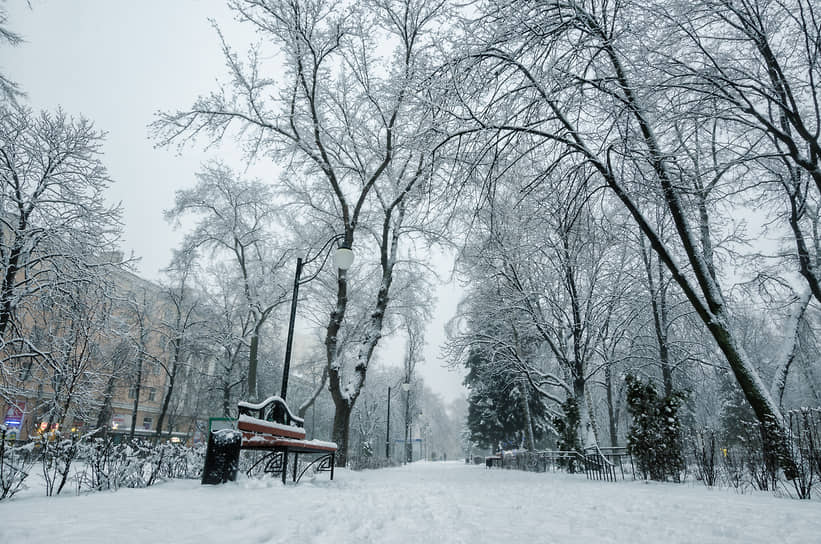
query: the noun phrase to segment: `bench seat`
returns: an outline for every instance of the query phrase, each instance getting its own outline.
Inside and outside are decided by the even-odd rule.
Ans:
[[[243,433],[242,445],[242,449],[285,450],[298,453],[323,453],[321,452],[333,453],[338,449],[336,444],[332,442],[326,442],[315,440],[300,440],[260,435],[249,435],[249,433]]]

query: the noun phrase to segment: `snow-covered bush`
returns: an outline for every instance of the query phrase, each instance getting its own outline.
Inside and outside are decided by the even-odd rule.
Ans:
[[[200,478],[205,454],[203,447],[190,448],[181,444],[165,443],[153,444],[149,441],[139,439],[117,443],[110,437],[105,438],[94,438],[83,442],[80,447],[80,456],[85,462],[85,467],[77,476],[78,490],[95,490],[116,489],[120,487],[146,487],[158,482],[174,478]]]
[[[17,492],[25,488],[24,482],[29,475],[34,463],[34,458],[32,454],[33,444],[28,444],[21,446],[14,446],[12,442],[6,440],[6,428],[0,424],[0,500],[11,498]]]
[[[697,478],[709,487],[713,487],[717,483],[718,473],[716,435],[715,430],[709,429],[705,429],[695,433],[694,440],[694,454],[697,470]]]
[[[72,436],[66,438],[58,431],[39,436],[34,442],[40,451],[40,457],[46,490],[46,496],[59,495],[69,478],[72,464],[78,453],[78,437]]]
[[[97,491],[122,487],[142,487],[138,484],[142,479],[135,457],[135,449],[127,442],[116,444],[111,436],[102,438],[95,438],[84,444],[83,451],[85,462],[85,468],[78,476],[78,490],[92,490]]]
[[[162,466],[161,476],[165,479],[197,479],[201,478],[205,454],[205,447],[202,445],[194,447],[189,447],[184,445],[167,442],[160,446],[165,449],[165,462]]]
[[[788,416],[791,438],[791,452],[797,468],[797,475],[792,481],[793,487],[799,499],[811,499],[813,486],[821,476],[821,410],[817,409],[801,408],[803,409],[790,411]]]

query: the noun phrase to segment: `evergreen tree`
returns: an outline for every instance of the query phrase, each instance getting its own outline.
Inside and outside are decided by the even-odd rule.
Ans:
[[[740,459],[746,467],[757,487],[763,490],[769,489],[774,487],[778,471],[778,462],[775,452],[767,446],[760,423],[756,419],[754,412],[736,382],[729,376],[725,375],[721,383],[721,391],[725,400],[722,405],[720,417],[721,435],[723,442],[722,455],[731,463],[740,452]]]
[[[721,382],[721,390],[723,401],[721,409],[720,420],[723,442],[729,446],[739,446],[749,447],[750,441],[760,442],[760,435],[759,426],[754,413],[739,387],[730,376],[725,375]]]
[[[644,478],[663,481],[670,477],[677,481],[684,466],[682,443],[682,427],[678,412],[684,399],[684,395],[676,390],[664,397],[659,396],[654,385],[650,382],[645,383],[633,375],[627,375],[625,379],[627,387],[627,404],[633,420],[628,435],[628,448]]]
[[[559,436],[558,445],[558,449],[562,451],[576,451],[580,452],[582,448],[578,434],[580,419],[580,414],[578,405],[576,401],[573,397],[569,397],[561,406],[564,413],[564,417],[554,417],[553,422],[555,428]],[[558,460],[559,464],[573,474],[578,468],[578,459],[574,456]]]
[[[487,366],[487,362],[478,351],[473,351],[466,364],[469,370],[464,383],[470,389],[467,422],[471,440],[483,448],[487,448],[495,451],[498,447],[507,448],[519,447],[526,435],[526,417],[523,407],[521,384],[512,387],[503,374],[491,371]],[[534,437],[537,442],[546,436],[546,410],[536,391],[530,390],[528,397],[532,420]]]

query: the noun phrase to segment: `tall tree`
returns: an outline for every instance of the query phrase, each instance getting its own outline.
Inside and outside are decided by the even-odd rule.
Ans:
[[[174,283],[164,288],[164,295],[168,302],[168,310],[161,328],[164,343],[163,356],[158,362],[167,377],[161,407],[156,426],[156,433],[158,437],[162,434],[163,426],[176,389],[178,377],[184,374],[188,360],[196,349],[195,335],[201,331],[201,317],[198,313],[199,301],[192,289],[190,278],[192,274],[194,255],[186,253],[175,254],[167,273]]]
[[[108,380],[115,375],[117,370],[113,361],[104,357],[104,349],[109,340],[110,322],[109,316],[112,306],[112,299],[106,294],[112,286],[88,283],[70,285],[65,290],[48,292],[39,300],[36,310],[30,314],[31,326],[26,332],[31,335],[31,342],[39,346],[39,355],[33,358],[34,368],[24,374],[18,374],[21,379],[20,394],[36,385],[43,388],[43,395],[38,406],[32,411],[39,414],[42,421],[61,429],[77,420],[91,423]],[[7,365],[12,368],[17,365]]]
[[[821,276],[819,269],[817,233],[814,229],[821,192],[821,147],[818,134],[821,129],[821,103],[817,81],[821,73],[816,56],[821,40],[817,19],[817,6],[810,0],[790,0],[775,2],[754,0],[737,3],[727,0],[705,0],[686,7],[661,3],[653,10],[676,50],[670,58],[668,70],[676,85],[687,89],[700,100],[714,100],[720,109],[723,130],[731,130],[744,134],[755,144],[757,156],[766,164],[757,174],[767,181],[763,186],[780,195],[781,218],[788,226],[794,246],[793,259],[816,300],[821,301]]]
[[[26,331],[25,314],[52,292],[55,296],[83,285],[101,285],[106,274],[122,259],[114,251],[121,232],[120,207],[104,205],[104,193],[110,182],[100,157],[101,135],[86,118],[73,119],[60,111],[35,113],[30,109],[5,102],[0,107],[0,272],[0,336],[4,361],[25,354],[36,356],[38,349]]]
[[[708,239],[703,207],[692,195],[693,173],[677,166],[682,149],[671,144],[672,118],[683,112],[661,106],[688,96],[676,87],[653,86],[662,79],[667,43],[658,39],[654,26],[627,25],[627,21],[643,17],[647,6],[629,2],[577,2],[573,0],[557,0],[526,7],[507,1],[495,2],[476,20],[470,42],[483,44],[466,52],[453,70],[460,87],[452,111],[459,124],[454,127],[453,138],[490,130],[504,135],[520,134],[541,139],[541,147],[559,163],[580,162],[589,164],[634,220],[719,347],[764,428],[767,446],[775,452],[789,478],[796,474],[789,452],[785,423],[778,408],[734,330],[732,312],[722,288],[713,251],[714,232]],[[643,208],[641,194],[657,194],[675,229],[675,239],[662,240]],[[654,44],[653,54],[638,44]],[[474,120],[474,125],[465,129],[464,118]],[[460,97],[472,97],[469,105]],[[692,102],[675,102],[687,106]]]
[[[326,228],[326,233],[341,232],[345,246],[366,245],[360,234],[373,233],[379,265],[373,294],[369,319],[354,353],[342,353],[340,343],[350,291],[347,272],[338,271],[335,305],[327,322],[325,340],[329,385],[336,408],[333,436],[339,447],[338,462],[344,466],[351,412],[365,382],[369,362],[381,337],[399,254],[400,236],[408,232],[409,202],[429,177],[434,157],[430,150],[431,113],[416,93],[436,41],[433,31],[445,3],[384,0],[342,6],[323,0],[236,0],[231,3],[240,20],[250,25],[273,44],[284,60],[284,75],[273,78],[262,77],[264,53],[256,47],[246,63],[226,44],[222,43],[232,79],[230,90],[198,99],[190,110],[162,115],[155,125],[161,142],[182,141],[204,134],[219,140],[232,125],[246,138],[252,155],[269,154],[288,162],[292,196],[312,214],[311,219]],[[378,57],[377,41],[385,39],[395,50],[389,58]],[[351,357],[352,368],[346,369],[345,359]],[[418,219],[430,217],[420,212]]]
[[[137,421],[144,381],[151,367],[156,364],[158,360],[157,337],[159,325],[159,317],[161,310],[161,302],[147,285],[138,285],[128,286],[124,297],[125,319],[129,327],[127,338],[131,342],[129,353],[131,359],[127,367],[127,382],[129,386],[129,395],[133,400],[131,422],[129,433],[129,438],[134,438],[136,431]]]
[[[182,253],[193,253],[199,250],[211,250],[211,258],[227,255],[235,276],[240,282],[247,312],[247,327],[243,327],[243,337],[248,343],[247,392],[254,400],[260,396],[257,385],[259,350],[261,331],[274,310],[287,300],[287,289],[276,283],[275,279],[285,259],[285,254],[272,243],[276,236],[273,231],[276,209],[273,204],[274,197],[269,187],[258,181],[247,181],[239,178],[225,165],[211,162],[197,175],[198,181],[194,188],[177,191],[174,207],[166,212],[167,218],[179,221],[185,214],[194,214],[198,219],[196,226],[184,239]]]

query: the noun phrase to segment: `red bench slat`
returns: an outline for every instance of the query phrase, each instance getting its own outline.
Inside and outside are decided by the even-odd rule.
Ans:
[[[305,430],[301,428],[291,426],[287,426],[258,420],[251,420],[245,416],[241,416],[238,422],[237,426],[240,431],[256,432],[274,436],[280,436],[300,440],[304,440],[306,436]]]
[[[241,446],[244,449],[264,449],[287,448],[291,451],[302,452],[334,452],[338,449],[336,444],[316,441],[308,441],[275,437],[270,435],[265,435],[243,432],[243,436]]]

